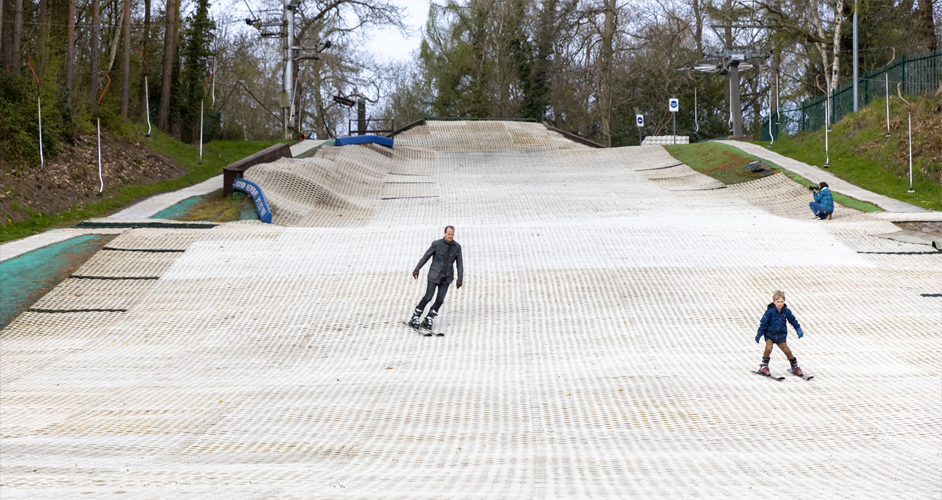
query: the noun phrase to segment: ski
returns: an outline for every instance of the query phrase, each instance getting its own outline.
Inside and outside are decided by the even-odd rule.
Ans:
[[[421,335],[427,337],[431,337],[433,334],[429,332],[424,332],[419,328],[412,325],[407,321],[403,319],[403,324],[414,330]]]
[[[757,374],[759,375],[773,380],[782,381],[786,378],[784,377],[775,377],[771,375],[765,375],[757,371],[752,371],[752,373]]]
[[[814,377],[812,374],[811,376],[807,375],[796,375],[790,368],[786,370],[788,371],[787,372],[793,375],[799,376],[805,380],[810,380],[814,378]]]
[[[442,337],[444,336],[444,333],[440,332],[436,332],[427,328],[423,327],[428,333],[424,335],[428,336],[432,336],[431,335]]]

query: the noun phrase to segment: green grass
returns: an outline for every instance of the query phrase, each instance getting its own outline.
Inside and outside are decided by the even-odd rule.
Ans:
[[[221,189],[205,195],[194,197],[177,204],[151,217],[185,221],[226,222],[244,220],[258,220],[256,209],[252,198],[244,193],[235,191],[231,197],[223,197]]]
[[[203,163],[199,164],[199,146],[184,144],[155,129],[150,138],[141,137],[142,144],[153,150],[164,154],[174,159],[186,169],[187,173],[174,179],[127,187],[107,192],[101,201],[84,207],[54,214],[30,212],[30,218],[23,221],[0,224],[0,243],[25,237],[53,227],[71,225],[85,219],[107,216],[142,198],[183,188],[206,180],[222,173],[222,167],[282,141],[214,141],[203,145]],[[144,128],[137,124],[136,129],[143,135]]]
[[[706,142],[684,145],[670,145],[664,146],[672,156],[697,171],[710,176],[728,185],[751,181],[763,177],[762,174],[753,173],[743,168],[748,162],[757,161],[765,165],[766,169],[774,173],[782,173],[800,184],[806,186],[817,185],[800,176],[768,161],[756,157],[729,145],[712,142]],[[833,192],[834,202],[847,207],[866,212],[874,212],[883,211],[878,207],[869,203],[854,199],[839,193]]]
[[[891,99],[891,137],[886,138],[885,101],[877,101],[835,124],[828,138],[829,172],[844,180],[870,191],[923,208],[938,211],[942,210],[942,184],[939,180],[939,151],[942,147],[942,134],[938,125],[940,117],[928,99],[911,98],[913,105],[913,185],[914,193],[909,193],[907,108],[897,99]],[[811,165],[822,166],[826,158],[824,148],[825,143],[824,130],[776,139],[771,149],[780,154]],[[767,142],[755,142],[764,146]]]

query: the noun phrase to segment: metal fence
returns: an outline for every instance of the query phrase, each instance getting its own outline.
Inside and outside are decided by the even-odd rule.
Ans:
[[[909,95],[919,95],[938,88],[942,85],[942,48],[932,51],[916,54],[905,55],[887,65],[870,71],[858,78],[858,100],[861,107],[885,97],[887,85],[890,95],[896,95],[896,87],[898,82],[906,82],[902,87],[903,93]],[[801,131],[812,131],[820,129],[824,125],[827,96],[823,95],[803,102],[797,107],[790,109],[782,109],[773,116],[772,130],[770,135],[768,117],[762,121],[762,140],[771,140],[771,136],[778,137],[781,132],[791,135]],[[834,123],[853,111],[853,81],[831,92],[830,123]]]

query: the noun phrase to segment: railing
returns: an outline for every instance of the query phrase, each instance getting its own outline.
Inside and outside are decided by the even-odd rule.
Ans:
[[[895,95],[896,83],[906,81],[901,90],[908,95],[919,95],[939,88],[942,83],[942,48],[924,53],[905,55],[886,66],[875,69],[862,75],[858,81],[858,104],[862,107],[872,102],[885,97],[887,81],[888,80],[890,96]],[[825,123],[825,109],[827,105],[827,96],[821,95],[815,98],[802,102],[799,107],[781,110],[771,116],[776,119],[772,124],[772,136],[778,137],[781,132],[792,134],[802,131],[812,131],[820,129]],[[831,92],[830,113],[830,123],[834,123],[853,111],[853,82],[850,82]],[[762,140],[770,140],[768,117],[762,121]]]
[[[359,130],[359,123],[357,119],[350,119],[348,122],[348,136],[370,134],[388,136],[395,131],[395,122],[391,119],[377,119],[369,118],[365,120],[365,127],[361,134]]]

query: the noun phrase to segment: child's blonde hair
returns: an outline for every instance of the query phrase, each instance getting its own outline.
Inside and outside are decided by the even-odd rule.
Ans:
[[[773,294],[773,302],[779,298],[785,299],[785,294],[784,292],[780,290],[776,290]]]

